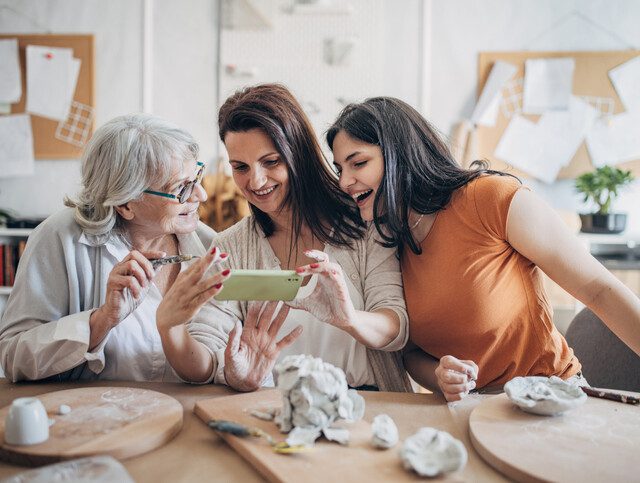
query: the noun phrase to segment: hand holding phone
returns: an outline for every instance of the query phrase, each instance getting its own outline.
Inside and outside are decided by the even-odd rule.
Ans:
[[[289,301],[295,299],[302,282],[302,277],[292,270],[256,270],[232,269],[228,279],[224,281],[222,289],[214,298],[220,301],[230,300],[249,301]]]

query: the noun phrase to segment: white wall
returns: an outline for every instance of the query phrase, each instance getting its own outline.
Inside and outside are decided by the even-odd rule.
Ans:
[[[95,105],[97,126],[118,115],[142,111],[143,0],[3,0],[0,5],[7,5],[21,14],[0,8],[0,33],[44,33],[45,29],[53,33],[91,33],[95,35]],[[151,80],[151,111],[175,122],[192,133],[201,144],[204,161],[209,161],[213,157],[216,147],[216,133],[212,124],[215,117],[216,69],[216,0],[184,0],[177,2],[166,0],[154,0],[152,21],[153,41],[153,76]],[[80,169],[78,160],[37,160],[34,176],[5,179],[0,177],[0,207],[11,209],[23,216],[47,216],[61,207],[63,195],[76,193],[79,186]]]
[[[431,91],[427,114],[442,132],[449,134],[454,123],[471,115],[475,101],[477,85],[477,56],[480,51],[540,50],[622,50],[632,47],[640,50],[640,1],[633,0],[426,0],[431,2],[431,49],[430,53]],[[547,185],[533,181],[527,181],[556,208],[572,211],[584,211],[580,198],[574,193],[572,180]],[[631,213],[627,231],[640,233],[640,179],[626,190],[615,206],[616,210]],[[573,11],[581,12],[601,28],[574,15],[561,20]],[[559,20],[559,25],[546,33]]]

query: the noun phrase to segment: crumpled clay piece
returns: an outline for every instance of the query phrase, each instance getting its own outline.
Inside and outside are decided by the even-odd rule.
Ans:
[[[401,450],[401,458],[406,469],[412,470],[422,476],[432,477],[462,469],[467,461],[467,452],[463,443],[452,437],[449,433],[428,427],[422,427],[416,433],[405,440]]]
[[[288,435],[286,439],[286,443],[290,446],[300,446],[311,447],[314,445],[315,441],[321,434],[319,430],[315,428],[308,428],[296,427],[291,430]]]
[[[350,433],[348,429],[344,428],[325,428],[321,431],[327,440],[332,441],[338,442],[340,444],[345,445],[349,444],[350,437]]]
[[[371,443],[375,448],[384,449],[390,448],[396,445],[399,439],[398,429],[392,418],[385,414],[380,414],[375,416],[372,423],[372,436]]]
[[[505,384],[504,389],[510,400],[524,411],[540,415],[554,416],[582,405],[587,399],[587,395],[577,386],[566,382],[556,376],[546,377],[530,376],[528,377],[516,377]]]
[[[276,378],[276,384],[282,395],[283,403],[280,412],[276,415],[275,420],[282,432],[288,432],[295,428],[304,428],[315,429],[319,434],[326,428],[330,428],[334,422],[342,419],[350,421],[360,420],[364,414],[364,399],[354,390],[348,388],[344,372],[340,369],[319,359],[306,355],[293,355],[287,357],[275,367]]]
[[[258,409],[254,409],[250,411],[250,415],[259,419],[267,421],[271,421],[274,419],[276,412],[276,408],[269,408],[264,410]]]

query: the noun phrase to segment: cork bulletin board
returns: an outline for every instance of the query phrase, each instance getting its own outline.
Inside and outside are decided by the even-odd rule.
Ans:
[[[512,64],[519,69],[514,78],[523,77],[526,59],[570,57],[575,58],[575,69],[573,79],[573,95],[580,96],[608,97],[614,100],[613,114],[617,114],[625,110],[608,76],[608,71],[640,54],[639,50],[624,50],[626,51],[532,52],[485,52],[479,54],[478,75],[478,96],[481,93],[494,63],[499,60]],[[526,178],[528,175],[495,158],[494,153],[500,139],[510,121],[500,109],[495,127],[478,126],[476,134],[477,150],[478,157],[488,159],[494,169],[509,171]],[[559,172],[558,179],[571,179],[594,169],[584,141],[569,164]],[[640,176],[640,159],[621,163],[616,166],[622,169],[630,169],[636,176]],[[537,122],[539,115],[523,115],[526,119]]]
[[[36,45],[69,48],[73,49],[73,56],[81,60],[81,65],[73,100],[88,106],[94,107],[94,40],[93,35],[41,35],[1,34],[0,39],[16,38],[18,40],[23,93],[20,102],[11,105],[11,114],[24,113],[26,101],[26,45]],[[44,118],[33,114],[31,119],[34,147],[34,154],[36,159],[75,159],[81,156],[83,148],[56,138],[55,135],[58,121]]]

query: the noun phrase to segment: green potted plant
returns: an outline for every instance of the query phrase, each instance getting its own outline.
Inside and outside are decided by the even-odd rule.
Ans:
[[[575,183],[576,190],[584,196],[584,202],[592,201],[598,208],[597,212],[588,214],[580,214],[582,225],[581,231],[588,233],[602,233],[607,234],[623,232],[626,226],[626,214],[616,213],[611,213],[611,205],[618,195],[621,188],[631,183],[634,178],[631,172],[608,166],[603,166],[592,172],[586,173],[576,178]]]

